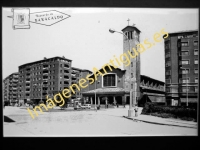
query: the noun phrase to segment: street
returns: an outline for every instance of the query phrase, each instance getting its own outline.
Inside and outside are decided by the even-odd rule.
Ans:
[[[128,107],[124,108],[123,107],[97,110],[97,112],[93,110],[87,110],[73,111],[71,108],[71,111],[55,111],[45,112],[42,114],[38,111],[39,116],[34,118],[33,120],[26,109],[27,108],[19,107],[6,106],[4,110],[4,120],[5,116],[9,118],[4,121],[4,129],[3,129],[5,137],[10,137],[35,136],[33,137],[58,136],[56,137],[64,136],[68,137],[75,136],[174,136],[178,136],[182,135],[193,136],[197,135],[197,129],[193,128],[181,127],[162,125],[158,125],[154,124],[131,120],[123,117],[128,115]],[[15,122],[9,121],[5,122],[5,121],[10,119]],[[55,108],[54,110],[59,109],[61,108]]]

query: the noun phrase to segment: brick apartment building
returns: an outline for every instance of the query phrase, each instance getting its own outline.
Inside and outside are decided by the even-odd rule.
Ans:
[[[192,31],[188,31],[169,33],[169,37],[164,39],[165,51],[165,69],[166,91],[166,101],[168,105],[188,105],[197,104],[198,96],[198,61],[199,61],[198,57],[199,53],[198,44],[198,32],[199,31],[196,30]]]
[[[67,59],[64,57],[55,57],[51,58],[45,58],[42,60],[37,61],[19,66],[19,75],[18,94],[18,98],[19,102],[26,103],[26,102],[31,100],[38,104],[41,99],[44,103],[46,101],[46,97],[47,95],[52,98],[53,98],[53,96],[59,92],[61,92],[64,88],[68,88],[71,84],[73,84],[77,83],[79,79],[88,74],[91,74],[91,71],[87,70],[84,70],[72,67],[72,60]],[[70,103],[71,99],[81,97],[80,91],[75,93],[77,94],[73,94],[69,99],[65,99]]]
[[[3,80],[3,94],[4,102],[11,104],[16,102],[17,98],[17,89],[18,83],[19,73],[17,72],[15,73],[13,73],[11,74]]]

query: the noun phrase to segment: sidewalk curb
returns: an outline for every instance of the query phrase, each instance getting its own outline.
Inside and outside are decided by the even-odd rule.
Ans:
[[[182,127],[193,128],[197,129],[197,127],[193,126],[185,126],[181,125],[169,124],[165,123],[167,124],[164,123],[161,123],[148,121],[140,120],[141,119],[130,118],[126,116],[123,116],[123,117],[128,119],[133,120],[144,122],[154,124],[162,125],[175,126]]]

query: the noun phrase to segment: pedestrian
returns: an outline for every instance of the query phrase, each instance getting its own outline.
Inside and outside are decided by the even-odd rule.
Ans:
[[[135,106],[135,110],[134,108],[135,111],[135,115],[137,118],[138,114],[138,108],[136,104]]]

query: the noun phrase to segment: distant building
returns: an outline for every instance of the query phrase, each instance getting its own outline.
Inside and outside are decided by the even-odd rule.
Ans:
[[[9,104],[13,104],[17,102],[18,98],[17,95],[18,97],[17,90],[18,83],[19,73],[17,72],[15,73],[13,73],[11,74],[3,80],[3,94],[4,102],[7,102]]]
[[[42,100],[45,104],[45,102],[47,98],[46,96],[48,95],[48,97],[53,99],[53,95],[60,93],[64,88],[68,88],[71,84],[73,84],[77,83],[80,78],[87,74],[91,74],[91,71],[87,70],[84,70],[72,67],[72,60],[67,59],[63,57],[54,57],[52,58],[45,58],[42,60],[37,61],[19,66],[19,75],[18,94],[18,98],[20,102],[26,103],[26,102],[31,100],[37,103]],[[65,100],[70,103],[73,98],[77,98],[81,96],[80,92],[76,92],[75,96],[74,94],[68,99]]]
[[[189,105],[196,104],[197,104],[198,86],[198,64],[199,59],[198,54],[199,56],[198,41],[198,32],[199,31],[195,30],[193,31],[188,31],[169,33],[169,34],[168,38],[164,38],[165,52],[165,70],[166,92],[166,99],[167,105],[186,105],[187,101],[187,96]]]

